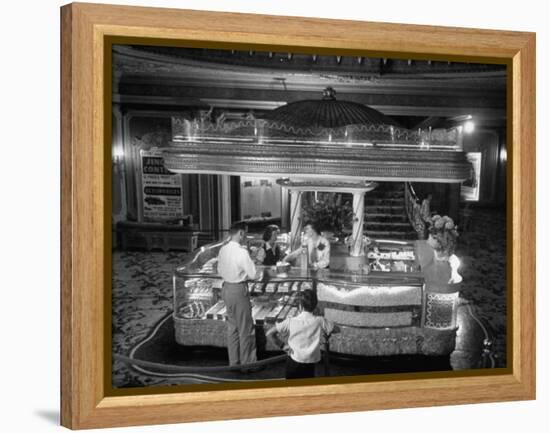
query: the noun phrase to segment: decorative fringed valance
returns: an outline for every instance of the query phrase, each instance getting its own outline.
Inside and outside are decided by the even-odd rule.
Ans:
[[[291,103],[274,110],[261,119],[250,117],[239,121],[215,122],[208,118],[192,119],[177,116],[172,119],[173,139],[169,149],[164,150],[165,165],[168,170],[181,173],[210,173],[244,175],[268,175],[286,177],[326,178],[339,180],[358,178],[374,180],[460,182],[470,177],[471,167],[461,150],[460,135],[457,130],[420,130],[414,131],[403,128],[390,118],[371,108],[357,103],[335,100],[333,89],[327,88],[324,93],[324,98],[318,101],[300,101]]]

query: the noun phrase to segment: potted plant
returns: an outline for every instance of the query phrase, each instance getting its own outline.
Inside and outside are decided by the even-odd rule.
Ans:
[[[343,200],[342,193],[325,192],[314,195],[312,193],[307,199],[303,201],[303,208],[302,210],[303,222],[309,221],[315,222],[323,232],[331,232],[338,237],[342,237],[345,229],[350,229],[353,221],[353,211],[351,203],[347,200]]]

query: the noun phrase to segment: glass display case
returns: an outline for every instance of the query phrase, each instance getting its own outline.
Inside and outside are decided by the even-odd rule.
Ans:
[[[276,350],[265,338],[265,331],[276,323],[299,314],[299,293],[305,290],[315,290],[319,301],[317,313],[337,324],[340,331],[330,337],[330,350],[337,353],[370,356],[379,356],[397,354],[427,354],[434,355],[449,354],[455,347],[457,298],[456,294],[446,295],[445,299],[427,296],[424,292],[424,281],[415,260],[414,243],[378,242],[377,256],[367,258],[387,265],[389,270],[357,271],[314,270],[295,267],[280,268],[258,266],[264,272],[261,280],[248,282],[258,350]],[[222,280],[217,273],[217,255],[222,243],[203,247],[190,262],[178,268],[174,275],[174,318],[177,343],[188,346],[199,345],[226,347],[225,306],[221,296]]]
[[[192,277],[187,279],[175,278],[174,285],[174,313],[176,317],[184,319],[201,319],[205,318],[207,313],[219,302],[221,285],[222,281],[218,278],[212,278]]]
[[[368,248],[367,255],[368,265],[371,271],[390,272],[420,272],[420,266],[416,259],[416,250],[415,243],[411,241],[377,240],[373,240]]]
[[[320,312],[328,319],[340,325],[347,326],[377,328],[404,327],[406,326],[421,327],[423,295],[423,286],[421,281],[412,281],[407,284],[401,284],[397,282],[388,282],[384,284],[337,282],[329,281],[318,281],[317,286],[317,294],[319,302]]]
[[[173,277],[174,295],[174,318],[177,342],[184,345],[204,345],[226,347],[226,308],[221,296],[222,280],[217,273],[217,259],[218,251],[224,243],[222,242],[202,247],[189,262],[177,268]],[[275,267],[258,266],[264,277],[260,280],[247,282],[252,308],[252,316],[256,326],[257,346],[261,349],[273,349],[265,339],[264,327],[268,328],[275,323],[298,314],[298,293],[304,290],[314,290],[313,281],[306,272],[298,271],[278,275]],[[248,241],[249,249],[254,246],[254,239]]]
[[[199,319],[226,320],[225,305],[221,297],[222,280],[218,277],[203,277],[176,275],[174,279],[174,317],[178,319]],[[250,294],[252,307],[252,315],[255,323],[261,325],[265,323],[274,323],[296,315],[298,304],[298,293],[304,290],[312,290],[313,282],[305,280],[282,280],[270,279],[266,281],[254,281],[248,282],[248,289]]]

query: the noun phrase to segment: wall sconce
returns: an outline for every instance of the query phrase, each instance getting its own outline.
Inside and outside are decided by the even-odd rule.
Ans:
[[[112,150],[112,158],[113,170],[119,173],[123,171],[122,170],[124,165],[124,152],[122,148],[118,147]]]
[[[507,151],[505,147],[502,147],[500,151],[499,157],[501,162],[506,162],[507,158]]]
[[[475,124],[473,121],[469,120],[464,123],[464,132],[470,134],[468,133],[472,133],[475,129]]]

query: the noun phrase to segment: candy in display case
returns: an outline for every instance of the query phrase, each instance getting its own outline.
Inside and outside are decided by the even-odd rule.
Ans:
[[[216,259],[209,248],[205,248],[189,263],[177,269],[174,276],[174,321],[176,342],[188,346],[205,346],[226,347],[227,325],[227,309],[221,295],[223,281],[216,273]],[[312,281],[302,279],[270,279],[265,272],[265,281],[250,281],[246,282],[250,297],[252,317],[256,328],[257,348],[276,351],[265,338],[265,330],[276,323],[297,315],[299,310],[299,293],[304,290],[310,290],[314,287]]]
[[[371,244],[367,253],[368,265],[371,271],[390,272],[420,272],[420,267],[417,262],[414,242],[385,240],[375,240]]]
[[[457,297],[444,294],[435,296],[425,293],[425,281],[417,264],[421,254],[415,242],[383,240],[375,240],[370,246],[367,257],[372,272],[342,271],[331,269],[316,270],[287,267],[284,277],[270,267],[257,267],[264,271],[262,279],[247,282],[252,311],[252,317],[256,327],[256,343],[259,350],[276,350],[265,337],[265,331],[276,323],[298,314],[300,293],[306,290],[315,290],[319,301],[318,313],[338,325],[341,330],[330,337],[330,352],[346,355],[379,356],[412,354],[431,355],[447,355],[454,350],[457,328],[456,323]],[[176,342],[186,346],[206,346],[227,347],[227,322],[226,307],[221,296],[222,280],[216,272],[216,256],[222,242],[202,248],[192,261],[177,269],[174,276],[174,321]]]
[[[216,305],[220,298],[220,292],[222,280],[218,278],[204,278],[198,277],[185,279],[176,277],[174,280],[174,315],[179,318],[186,319],[204,319],[213,306]]]

